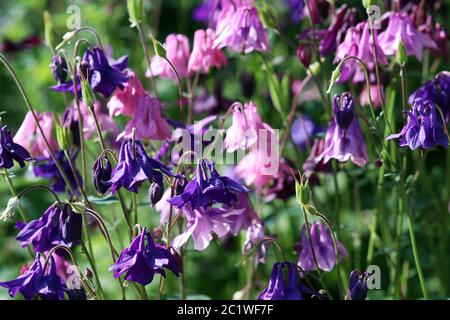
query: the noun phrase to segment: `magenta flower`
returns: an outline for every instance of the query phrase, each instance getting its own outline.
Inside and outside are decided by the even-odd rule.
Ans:
[[[216,28],[216,33],[215,46],[218,46],[219,48],[228,47],[235,52],[247,54],[255,50],[262,52],[268,51],[268,35],[259,18],[258,12],[250,0],[241,0],[239,5],[235,0],[235,6],[229,6],[220,16]]]
[[[188,74],[188,63],[190,54],[189,41],[185,35],[177,34],[171,34],[166,37],[165,46],[167,58],[175,67],[180,77],[185,78]],[[150,68],[152,70],[147,70],[146,75],[148,77],[155,76],[159,76],[163,78],[167,78],[175,82],[177,82],[176,74],[168,62],[160,56],[153,56]]]
[[[158,99],[149,95],[147,95],[139,98],[136,105],[135,112],[132,119],[127,124],[124,130],[117,138],[118,141],[124,138],[131,138],[133,129],[134,127],[136,130],[136,138],[140,140],[164,140],[170,138],[171,135],[169,126],[166,120],[161,116],[161,104]]]
[[[189,60],[188,67],[188,72],[192,74],[193,73],[208,73],[211,67],[219,68],[227,64],[227,59],[223,52],[219,49],[214,46],[214,42],[216,38],[214,30],[210,29],[200,30],[195,31],[193,49]]]
[[[13,139],[15,143],[19,144],[29,151],[32,157],[50,157],[50,154],[39,130],[36,125],[33,115],[29,111],[26,115],[24,120]],[[52,137],[53,121],[52,113],[48,112],[40,114],[36,112],[40,124],[43,130],[44,134],[52,149],[54,152],[58,149],[56,140]]]
[[[149,232],[144,228],[140,234],[131,242],[130,246],[124,249],[121,253],[115,264],[109,270],[114,272],[114,277],[118,278],[123,274],[125,274],[125,280],[132,281],[144,285],[150,284],[153,280],[155,273],[158,273],[165,277],[166,276],[165,269],[168,269],[178,276],[181,271],[181,268],[176,261],[175,257],[165,248],[161,245],[154,242]]]
[[[436,45],[429,35],[418,31],[415,27],[408,14],[404,12],[389,12],[385,14],[383,18],[389,18],[389,22],[386,30],[379,35],[378,39],[384,54],[388,56],[395,55],[399,47],[401,41],[404,44],[407,54],[416,56],[419,61],[422,61],[423,49],[427,48],[437,49]]]
[[[136,73],[128,69],[127,68],[126,73],[128,77],[128,82],[125,84],[123,89],[117,88],[114,95],[112,96],[107,105],[109,112],[110,116],[116,116],[120,115],[129,116],[133,116],[138,105],[142,97],[146,96],[147,94],[142,85]]]
[[[329,162],[332,158],[341,162],[345,162],[349,160],[362,168],[367,163],[368,159],[367,147],[364,141],[358,121],[354,113],[354,98],[350,93],[346,92],[341,96],[335,95],[333,103],[334,116],[330,123],[326,133],[324,151],[314,160],[317,162],[323,161],[325,163]]]
[[[367,22],[361,22],[355,27],[351,27],[347,32],[345,39],[337,48],[334,63],[336,63],[348,56],[355,56],[364,61],[370,71],[374,69],[375,65],[373,43],[371,33]],[[365,81],[365,77],[364,72],[359,62],[354,59],[349,59],[341,66],[341,74],[339,78],[339,82],[344,82],[351,78],[354,83]],[[380,65],[384,65],[387,64],[387,59],[377,41],[376,42],[377,60]]]
[[[310,225],[310,231],[312,246],[314,253],[314,256],[311,249],[311,243],[309,242],[305,226],[303,227],[301,237],[301,249],[299,256],[298,265],[305,271],[311,271],[316,270],[318,265],[318,268],[324,271],[329,272],[333,269],[336,262],[336,254],[332,237],[330,230],[318,221],[316,221]],[[339,260],[348,255],[346,250],[342,244],[338,241],[337,246],[338,248]],[[317,265],[317,267],[314,258],[315,254]]]
[[[221,238],[228,234],[231,228],[231,222],[228,217],[241,214],[245,209],[238,209],[232,210],[220,208],[214,208],[204,209],[202,208],[192,209],[187,205],[184,210],[188,222],[187,223],[185,231],[174,239],[172,244],[174,248],[179,248],[188,241],[191,236],[194,242],[194,249],[201,251],[207,248],[214,234]]]

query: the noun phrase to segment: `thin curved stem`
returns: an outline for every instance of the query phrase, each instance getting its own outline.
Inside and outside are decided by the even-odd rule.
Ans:
[[[94,28],[89,26],[83,26],[79,28],[72,31],[65,35],[68,35],[67,38],[63,39],[63,41],[55,47],[55,51],[57,51],[63,47],[66,44],[78,33],[82,31],[87,31],[91,33],[95,38],[98,46],[103,50],[103,48],[100,36]]]

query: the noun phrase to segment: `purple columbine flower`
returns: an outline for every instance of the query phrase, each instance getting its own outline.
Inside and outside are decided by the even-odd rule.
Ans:
[[[305,226],[303,227],[301,237],[301,247],[299,255],[298,266],[302,268],[305,271],[312,271],[317,269],[317,267],[314,258],[315,255],[318,267],[324,271],[329,272],[333,269],[336,262],[336,254],[331,233],[330,230],[318,221],[316,221],[310,225],[310,231],[312,246],[314,250],[314,256],[311,249],[311,245],[309,241]],[[338,246],[339,260],[348,255],[346,250],[342,244],[338,241],[337,246]]]
[[[304,293],[312,293],[310,289],[300,283],[300,279],[297,267],[293,262],[276,262],[273,266],[269,281],[268,287],[262,291],[258,298],[260,300],[303,300]]]
[[[288,6],[290,13],[291,22],[295,23],[299,22],[303,19],[304,15],[305,1],[303,0],[284,0],[285,4]]]
[[[66,183],[53,160],[50,156],[49,158],[38,158],[35,160],[39,163],[33,169],[34,174],[38,177],[41,177],[50,180],[52,190],[60,193],[65,192],[66,187]],[[78,186],[77,181],[68,161],[67,161],[65,156],[64,151],[61,150],[55,153],[56,157],[59,161],[63,169],[75,190],[77,190]],[[81,182],[82,178],[78,171],[76,168],[77,179]],[[74,161],[77,155],[76,152],[71,155],[72,160]]]
[[[354,115],[354,108],[355,102],[353,97],[350,93],[346,92],[341,96],[335,95],[333,103],[334,118],[330,121],[325,138],[325,145],[323,151],[315,160],[318,162],[322,161],[326,163],[333,159],[343,162],[350,160],[360,167],[364,167],[368,160],[368,155],[366,145],[357,119]]]
[[[20,221],[16,223],[16,228],[20,230],[16,238],[20,243],[23,248],[31,244],[32,244],[36,252],[45,252],[57,245],[62,244],[70,247],[81,242],[82,218],[80,214],[74,212],[68,204],[64,204],[62,209],[55,203],[49,207],[39,219],[33,220],[25,224],[24,222]]]
[[[449,140],[445,130],[443,119],[436,107],[434,103],[428,100],[424,101],[419,98],[414,104],[410,110],[405,111],[407,118],[407,122],[400,133],[390,135],[385,140],[395,139],[399,139],[399,144],[401,147],[408,146],[412,151],[418,148],[425,149],[431,149],[439,145],[445,148],[448,147]]]
[[[220,176],[215,167],[213,162],[206,163],[208,162],[205,158],[197,163],[197,174],[195,178],[188,183],[182,193],[168,200],[173,205],[179,208],[183,207],[188,203],[192,209],[204,208],[215,203],[221,203],[231,206],[238,200],[235,193],[248,192],[248,189],[232,179],[225,176]]]
[[[16,279],[4,282],[0,282],[0,286],[9,289],[9,296],[14,297],[20,292],[24,297],[27,300],[37,297],[39,297],[44,300],[63,300],[64,293],[67,289],[63,280],[57,273],[56,269],[55,260],[51,256],[45,273],[41,257],[41,254],[37,254],[35,261],[27,271]]]
[[[51,62],[50,67],[52,70],[54,79],[60,84],[66,82],[66,81],[68,74],[68,67],[66,61],[64,57],[60,55],[54,55],[52,58]]]
[[[158,273],[165,277],[166,274],[164,269],[168,269],[178,276],[180,272],[182,272],[181,268],[177,263],[175,257],[166,249],[161,245],[154,242],[149,232],[144,228],[140,234],[131,242],[130,246],[124,249],[116,262],[109,270],[114,272],[114,277],[118,278],[123,274],[125,274],[125,280],[136,282],[143,285],[147,285],[152,282],[155,273]]]
[[[357,270],[353,270],[350,275],[348,297],[352,300],[365,300],[367,296],[368,291],[367,282],[367,275],[364,271],[364,274]]]
[[[110,184],[107,182],[111,179],[112,169],[111,164],[108,158],[104,154],[103,156],[98,157],[94,163],[92,171],[92,178],[93,184],[98,194],[102,195],[106,193],[110,187]]]
[[[381,19],[389,18],[389,22],[386,30],[379,35],[378,39],[384,54],[388,56],[396,54],[401,41],[404,45],[408,55],[414,55],[421,62],[423,53],[425,47],[437,49],[436,45],[432,39],[426,33],[420,32],[416,29],[409,15],[405,12],[387,12]]]
[[[298,148],[302,149],[306,149],[308,143],[314,135],[322,131],[320,127],[316,125],[312,119],[306,115],[299,115],[293,123],[291,129],[291,136],[293,141]]]
[[[25,167],[25,161],[30,161],[32,160],[31,156],[27,150],[20,145],[14,142],[11,136],[11,134],[7,126],[0,127],[0,168],[9,169],[13,167],[15,160],[21,167]]]
[[[141,183],[148,180],[148,181],[156,183],[163,188],[163,174],[170,176],[175,176],[171,171],[169,167],[156,160],[150,158],[139,140],[126,139],[122,143],[120,150],[119,160],[117,165],[113,170],[111,180],[104,182],[111,185],[111,192],[114,193],[122,187],[136,194]]]
[[[240,209],[232,210],[234,209],[214,208],[204,209],[202,208],[192,209],[187,206],[183,209],[188,222],[187,223],[185,231],[174,239],[172,244],[174,248],[179,248],[188,241],[191,236],[192,236],[194,243],[194,249],[201,251],[207,248],[212,239],[214,234],[221,238],[228,234],[231,229],[232,222],[229,217],[242,214],[245,209]]]
[[[97,47],[92,48],[88,48],[84,54],[82,61],[87,68],[88,77],[87,78],[90,85],[93,90],[102,94],[107,99],[117,87],[123,89],[125,84],[128,80],[128,77],[121,72],[127,67],[128,61],[126,56],[121,57],[116,61],[110,63],[103,50]],[[70,80],[52,87],[51,89],[62,92],[74,92],[73,80]],[[77,89],[81,94],[81,87],[80,74],[77,77]]]
[[[412,106],[415,101],[422,100],[428,100],[432,102],[436,105],[440,107],[445,117],[445,121],[448,122],[450,121],[450,73],[446,72],[440,72],[435,78],[424,83],[421,87],[411,94],[408,101]]]

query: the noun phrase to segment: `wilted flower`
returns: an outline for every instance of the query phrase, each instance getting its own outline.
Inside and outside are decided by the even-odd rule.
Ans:
[[[22,247],[26,247],[31,244],[32,244],[36,252],[44,252],[53,248],[54,246],[62,244],[70,247],[81,242],[82,219],[81,215],[72,211],[72,210],[69,204],[64,204],[62,208],[59,207],[57,203],[55,203],[46,210],[40,218],[26,223],[20,221],[16,223],[16,228],[20,230],[16,238],[20,242]]]
[[[132,138],[133,133],[133,129],[135,129],[135,137],[139,140],[164,140],[170,138],[170,129],[168,124],[161,114],[161,104],[158,98],[147,95],[140,98],[137,103],[132,119],[126,124],[124,131],[117,137],[117,141],[123,138]]]
[[[220,203],[230,205],[230,206],[237,201],[236,193],[247,192],[248,189],[232,179],[225,176],[220,176],[216,170],[213,162],[208,162],[204,159],[199,162],[198,160],[196,177],[188,183],[182,193],[168,200],[173,205],[179,208],[184,207],[187,203],[193,209],[204,208],[215,203]]]
[[[216,29],[216,37],[214,45],[220,48],[227,47],[238,53],[245,53],[247,54],[255,50],[262,52],[268,51],[268,35],[259,18],[258,11],[253,5],[251,0],[242,0],[240,4],[237,3],[233,6],[229,6],[218,18]]]
[[[50,180],[52,190],[56,192],[64,192],[66,187],[66,183],[63,177],[58,169],[54,160],[50,157],[36,158],[37,165],[33,167],[33,171],[35,176],[44,178]],[[77,178],[76,178],[68,160],[66,158],[64,151],[58,151],[54,154],[60,163],[65,173],[72,185],[75,190],[78,188],[77,177],[81,184],[82,179],[77,169],[75,167]],[[70,155],[74,164],[77,153],[74,153]]]
[[[9,220],[14,216],[14,212],[16,208],[20,205],[20,199],[17,197],[15,196],[11,198],[8,201],[7,207],[0,214],[0,220],[5,221]]]
[[[21,167],[25,167],[25,161],[32,161],[31,157],[29,153],[25,148],[18,144],[13,141],[11,134],[7,126],[0,127],[0,168],[5,169],[11,169],[14,165],[15,160]]]
[[[122,187],[132,192],[138,193],[138,188],[142,182],[147,181],[158,183],[161,187],[163,184],[163,174],[170,176],[174,176],[169,167],[149,157],[146,152],[140,141],[136,140],[127,139],[122,142],[118,163],[117,165],[113,170],[111,179],[105,183],[111,184],[111,191],[113,194]]]
[[[214,234],[221,238],[228,234],[231,228],[231,221],[227,218],[236,215],[242,214],[245,209],[235,209],[237,210],[218,208],[213,208],[205,209],[201,208],[192,209],[187,205],[184,210],[187,221],[186,229],[183,233],[174,238],[172,245],[176,248],[179,248],[188,241],[191,236],[192,236],[194,243],[194,249],[201,251],[207,248]]]
[[[50,154],[39,129],[37,127],[32,113],[29,111],[26,115],[21,125],[13,139],[15,143],[19,144],[29,151],[32,157],[50,157]],[[56,140],[52,137],[53,119],[52,113],[48,112],[42,113],[42,114],[35,112],[38,118],[40,125],[49,144],[52,150],[55,151],[58,149]]]
[[[190,52],[189,41],[185,35],[177,34],[171,34],[166,37],[165,44],[165,49],[167,54],[167,58],[175,67],[180,77],[185,78],[188,74],[188,64]],[[178,82],[175,72],[167,61],[163,58],[157,55],[152,58],[150,66],[151,70],[147,70],[146,75],[148,77],[155,76],[159,76],[163,78],[167,78],[175,82]]]
[[[267,242],[261,243],[262,240],[266,237],[262,220],[261,222],[259,218],[254,220],[248,227],[246,233],[246,237],[243,249],[243,254],[247,254],[255,245],[260,244],[255,253],[255,261],[261,263],[265,263],[267,258],[268,248],[269,244]]]
[[[112,169],[111,164],[108,158],[109,157],[103,156],[98,157],[94,163],[92,171],[92,178],[93,184],[98,194],[105,194],[110,187],[110,184],[107,182],[111,179]]]
[[[350,275],[348,297],[352,300],[365,300],[367,296],[368,291],[367,282],[367,274],[365,273],[361,273],[361,272],[357,270],[353,270]]]
[[[350,93],[346,92],[340,96],[335,94],[333,105],[334,116],[330,123],[326,133],[324,151],[315,159],[316,163],[322,160],[326,163],[332,159],[335,159],[341,162],[345,162],[350,160],[358,166],[363,167],[367,163],[368,159],[367,149],[362,135],[358,120],[354,115],[354,98]]]
[[[221,50],[214,46],[214,42],[216,38],[216,36],[213,29],[208,29],[204,30],[200,29],[195,32],[194,37],[194,41],[193,48],[188,64],[188,72],[192,74],[193,73],[208,73],[211,67],[219,68],[227,64],[227,58]]]
[[[315,256],[319,269],[329,272],[333,269],[336,262],[336,254],[330,229],[326,227],[317,220],[310,225],[310,231],[312,247],[308,239],[307,231],[305,226],[303,227],[301,237],[301,250],[299,254],[298,265],[305,271],[309,271],[316,270],[317,268],[314,258]],[[341,243],[337,241],[339,260],[348,255],[347,251]],[[311,249],[315,250],[313,255],[313,253]]]
[[[165,277],[166,276],[165,269],[168,269],[178,276],[181,271],[181,267],[177,263],[173,255],[161,245],[154,242],[149,232],[144,228],[140,234],[131,242],[130,246],[124,249],[121,253],[115,264],[109,270],[114,272],[114,277],[118,278],[123,274],[125,274],[125,280],[132,281],[146,286],[152,282],[155,273],[158,273]]]
[[[34,262],[25,273],[21,275],[16,279],[4,282],[0,282],[0,286],[9,289],[9,296],[14,297],[20,292],[24,297],[27,300],[37,297],[39,297],[44,300],[63,300],[65,291],[67,290],[63,280],[57,273],[55,263],[53,256],[49,257],[49,262],[45,273],[41,257],[41,254],[38,254]]]
[[[406,111],[407,118],[407,122],[400,133],[391,135],[385,139],[387,140],[394,139],[399,139],[399,144],[401,147],[408,146],[412,151],[418,148],[425,149],[431,149],[439,145],[447,149],[449,141],[444,125],[443,119],[433,102],[428,100],[424,101],[420,99],[414,103],[411,109]]]
[[[385,55],[390,56],[396,54],[401,42],[405,47],[407,54],[416,56],[419,61],[421,62],[424,48],[428,48],[437,49],[436,45],[433,41],[427,34],[417,31],[407,12],[388,12],[382,18],[389,18],[389,22],[386,30],[379,35],[378,39],[381,47]]]
[[[270,277],[268,287],[262,291],[258,298],[260,300],[303,300],[304,293],[312,293],[307,287],[300,283],[299,271],[294,263],[285,261],[287,262],[275,262]]]

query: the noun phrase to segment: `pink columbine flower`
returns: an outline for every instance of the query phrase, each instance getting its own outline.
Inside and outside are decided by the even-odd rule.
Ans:
[[[384,54],[388,56],[395,55],[399,47],[401,41],[404,44],[407,54],[416,56],[419,61],[422,61],[423,49],[426,47],[434,49],[437,49],[436,45],[429,35],[418,31],[415,27],[409,15],[405,12],[388,12],[382,18],[389,18],[389,22],[386,30],[379,35],[379,42]]]
[[[268,50],[268,35],[259,18],[258,11],[253,5],[252,1],[248,0],[236,1],[234,6],[231,6],[222,12],[218,18],[216,29],[217,38],[215,40],[215,46],[218,46],[219,48],[228,47],[235,52],[247,54],[255,50],[256,51],[264,52]]]
[[[139,99],[147,94],[142,85],[137,75],[131,70],[127,69],[126,74],[128,78],[128,82],[125,84],[123,89],[117,88],[114,95],[112,96],[107,105],[109,112],[110,116],[119,116],[117,115],[131,116],[135,113],[135,109],[138,103]]]
[[[224,145],[228,152],[233,152],[239,149],[247,149],[256,143],[258,138],[259,130],[265,130],[270,128],[267,124],[263,123],[258,113],[256,105],[252,102],[248,102],[243,105],[239,102],[235,102],[232,107],[233,113],[233,121],[231,126],[227,130]]]
[[[175,67],[180,77],[185,78],[188,74],[188,64],[190,53],[189,40],[185,35],[177,34],[171,34],[166,37],[165,46],[167,58]],[[147,70],[146,75],[148,77],[155,76],[159,76],[163,78],[167,78],[175,82],[177,82],[176,74],[168,62],[161,57],[155,55],[152,59],[150,67],[151,70]]]
[[[355,27],[351,27],[347,32],[345,39],[337,48],[334,63],[341,62],[346,56],[355,56],[364,61],[370,72],[374,69],[375,64],[374,53],[373,38],[367,22],[361,22]],[[341,66],[341,74],[338,81],[342,83],[350,79],[355,83],[365,81],[364,71],[358,61],[354,59],[349,59]],[[388,61],[376,39],[378,38],[375,35],[375,44],[377,56],[377,60],[380,65],[385,65]]]
[[[164,140],[170,138],[170,129],[166,120],[162,117],[161,110],[161,102],[156,98],[149,95],[140,98],[138,102],[132,119],[127,124],[123,132],[118,136],[117,140],[124,138],[131,138],[133,129],[134,127],[136,130],[136,134],[135,138],[139,140]]]
[[[33,115],[29,111],[26,115],[22,124],[14,137],[14,142],[26,148],[34,158],[43,157],[47,158],[50,157],[49,151],[39,130],[36,125]],[[52,150],[55,151],[59,148],[56,141],[52,136],[53,122],[53,116],[51,112],[40,113],[36,112],[40,125],[43,129],[44,135],[49,143]]]
[[[227,58],[221,50],[214,46],[214,41],[216,38],[214,30],[210,29],[200,30],[195,31],[193,49],[189,60],[188,67],[188,73],[208,73],[211,67],[219,68],[227,64]]]
[[[114,141],[120,131],[118,124],[114,121],[111,117],[102,107],[100,102],[96,101],[94,104],[94,111],[97,119],[99,123],[100,128],[102,132],[107,132],[109,135],[110,141]],[[88,139],[92,137],[97,135],[97,131],[94,118],[86,105],[82,102],[80,102],[80,110],[83,117],[83,131],[85,139]],[[74,115],[77,115],[76,111]]]

